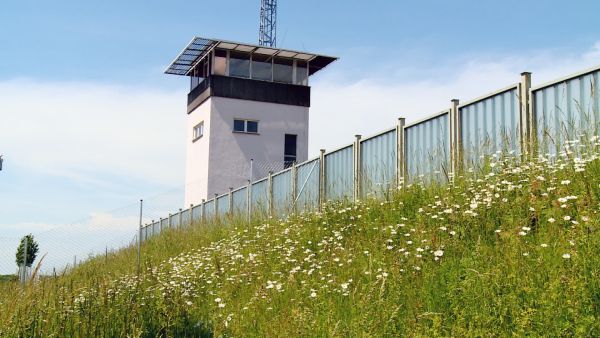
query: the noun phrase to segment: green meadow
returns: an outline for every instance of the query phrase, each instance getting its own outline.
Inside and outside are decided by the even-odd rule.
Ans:
[[[465,170],[448,184],[413,182],[385,194],[355,202],[328,202],[321,211],[306,212],[281,219],[226,219],[181,229],[169,229],[143,243],[141,273],[137,274],[135,245],[105,256],[93,258],[56,277],[39,276],[23,287],[14,281],[0,282],[0,337],[228,337],[268,337],[505,336],[600,336],[600,146],[596,137],[583,147],[576,142],[558,156],[523,162],[498,154],[485,160],[478,170]]]

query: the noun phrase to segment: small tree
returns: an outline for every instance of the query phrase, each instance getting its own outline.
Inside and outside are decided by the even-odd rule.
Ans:
[[[32,234],[24,236],[21,240],[16,253],[16,260],[17,266],[21,266],[23,264],[25,251],[25,242],[27,242],[27,249],[26,266],[31,267],[36,258],[39,249],[38,244],[35,240]]]

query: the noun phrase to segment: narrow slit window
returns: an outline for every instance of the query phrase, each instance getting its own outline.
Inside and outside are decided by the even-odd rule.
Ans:
[[[285,134],[284,149],[284,167],[287,168],[292,166],[297,160],[297,135],[293,134]]]

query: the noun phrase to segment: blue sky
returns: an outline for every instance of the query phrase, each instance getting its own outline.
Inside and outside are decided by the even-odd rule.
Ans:
[[[161,72],[194,35],[257,43],[259,0],[229,1],[6,1],[0,6],[0,154],[5,154],[5,170],[0,173],[0,237],[13,241],[25,232],[44,233],[54,228],[67,229],[74,224],[114,225],[103,212],[127,205],[127,217],[136,214],[135,202],[146,197],[152,218],[177,206],[183,193],[185,95],[189,84],[186,78],[165,75]],[[391,126],[399,115],[414,119],[445,109],[451,98],[469,99],[518,81],[520,71],[532,71],[535,84],[600,63],[600,31],[597,24],[600,1],[312,1],[279,0],[277,46],[339,56],[340,60],[313,79],[313,104],[311,110],[310,155],[314,155],[320,147],[331,148],[351,142],[354,133],[370,134]],[[326,126],[342,123],[346,127],[331,132]],[[63,237],[54,232],[55,245],[62,245]],[[79,245],[86,247],[84,236]]]

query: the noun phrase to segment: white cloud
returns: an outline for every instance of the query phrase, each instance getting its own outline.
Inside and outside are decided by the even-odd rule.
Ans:
[[[172,185],[181,184],[183,175],[185,92],[170,92],[152,89],[88,83],[42,82],[29,79],[18,79],[0,82],[0,145],[7,161],[15,165],[47,174],[66,176],[82,182],[102,184],[100,177],[110,176],[133,177],[159,184]]]

